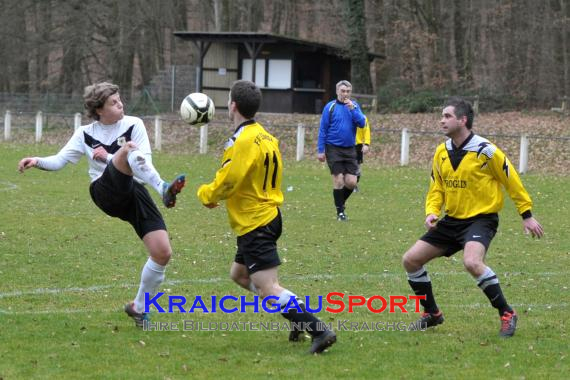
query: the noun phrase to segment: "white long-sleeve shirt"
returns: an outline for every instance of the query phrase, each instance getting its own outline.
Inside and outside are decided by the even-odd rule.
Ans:
[[[89,167],[89,173],[92,182],[101,176],[107,164],[111,159],[113,154],[120,149],[120,143],[132,141],[137,145],[139,150],[144,154],[148,162],[152,162],[150,142],[143,122],[140,118],[129,116],[125,116],[116,123],[111,125],[104,125],[97,121],[87,125],[82,126],[78,128],[70,139],[62,149],[55,155],[42,158],[38,157],[38,168],[51,171],[59,170],[69,163],[76,164],[83,155],[87,156]],[[103,162],[93,159],[93,149],[102,146],[108,151],[107,162]],[[134,177],[139,183],[145,183],[140,178]]]

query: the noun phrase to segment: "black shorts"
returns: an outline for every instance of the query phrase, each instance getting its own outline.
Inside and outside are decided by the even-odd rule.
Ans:
[[[357,162],[359,165],[363,163],[363,156],[364,158],[363,151],[363,144],[358,144],[355,146],[356,154],[356,158]]]
[[[341,147],[327,144],[325,148],[326,161],[329,167],[331,174],[335,175],[340,174],[347,174],[358,175],[358,164],[356,158],[356,151],[354,147]]]
[[[468,241],[477,241],[484,245],[487,251],[496,233],[499,221],[498,214],[485,214],[466,219],[458,219],[446,216],[442,220],[438,221],[436,228],[427,232],[419,239],[433,245],[445,249],[444,256],[448,257],[463,249],[465,245]]]
[[[277,251],[277,241],[281,235],[282,231],[282,220],[280,212],[278,208],[278,214],[269,224],[257,228],[237,238],[238,249],[235,258],[235,263],[246,265],[249,275],[258,271],[275,267],[281,264]]]
[[[90,185],[90,194],[95,204],[104,212],[110,216],[119,218],[130,223],[133,227],[141,240],[148,233],[157,230],[167,230],[162,216],[147,190],[144,186],[137,182],[130,176],[122,173],[116,169],[111,161],[107,166],[101,176]]]

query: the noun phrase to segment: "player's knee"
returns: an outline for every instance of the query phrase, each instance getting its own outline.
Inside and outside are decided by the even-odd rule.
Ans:
[[[130,150],[125,146],[123,146],[113,154],[113,159],[112,159],[115,166],[115,167],[119,168],[122,166],[128,165],[127,160],[128,162],[128,154]]]
[[[402,263],[403,267],[407,270],[412,264],[410,257],[407,251],[402,257]]]
[[[258,289],[259,294],[262,298],[263,299],[269,296],[278,296],[281,292],[283,289],[277,284],[264,284],[260,286],[256,285]]]
[[[355,176],[351,176],[349,177],[345,177],[345,181],[344,185],[348,188],[350,189],[354,189],[356,187],[357,183],[357,177]]]
[[[246,288],[246,290],[249,286],[250,279],[249,278],[246,274],[241,271],[231,268],[230,271],[230,276],[231,280],[242,287]]]
[[[483,264],[480,260],[472,258],[464,257],[463,263],[466,270],[470,273],[474,275],[478,275],[481,270],[480,269]]]
[[[170,247],[166,246],[162,247],[158,247],[153,253],[152,256],[155,261],[159,264],[165,266],[163,265],[167,265],[170,260],[172,256],[172,251]]]
[[[410,272],[418,270],[424,263],[420,260],[418,259],[417,255],[414,255],[412,251],[408,251],[403,255],[402,260],[402,264],[406,271]]]
[[[231,280],[239,284],[241,283],[240,280],[244,278],[243,277],[237,270],[236,272],[233,268],[231,269],[230,270],[230,276]]]

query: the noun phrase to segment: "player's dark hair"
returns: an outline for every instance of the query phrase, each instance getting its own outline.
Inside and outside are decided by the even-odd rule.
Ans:
[[[466,125],[467,129],[471,129],[473,124],[474,116],[474,112],[472,106],[469,102],[464,99],[460,97],[450,97],[445,103],[444,108],[450,106],[454,107],[454,112],[457,119],[461,118],[465,116],[467,119]]]
[[[261,91],[253,82],[245,80],[239,80],[234,83],[230,91],[230,100],[235,103],[238,111],[245,119],[252,119],[260,108],[262,96]]]
[[[83,98],[84,100],[84,107],[86,110],[86,116],[99,121],[100,117],[95,110],[102,108],[109,97],[119,92],[119,87],[114,84],[106,82],[102,82],[85,87]]]

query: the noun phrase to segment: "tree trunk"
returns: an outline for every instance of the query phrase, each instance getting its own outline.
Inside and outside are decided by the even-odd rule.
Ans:
[[[570,51],[569,47],[570,41],[570,29],[568,25],[570,22],[570,7],[567,0],[559,0],[561,10],[559,18],[561,24],[562,56],[563,77],[564,89],[563,87],[564,96],[570,97]],[[566,106],[569,106],[567,98]]]
[[[346,18],[345,17],[348,36],[347,47],[348,53],[351,59],[351,79],[353,86],[354,92],[368,94],[372,93],[372,87],[370,77],[370,62],[368,58],[368,53],[365,18],[364,0],[345,0]]]

